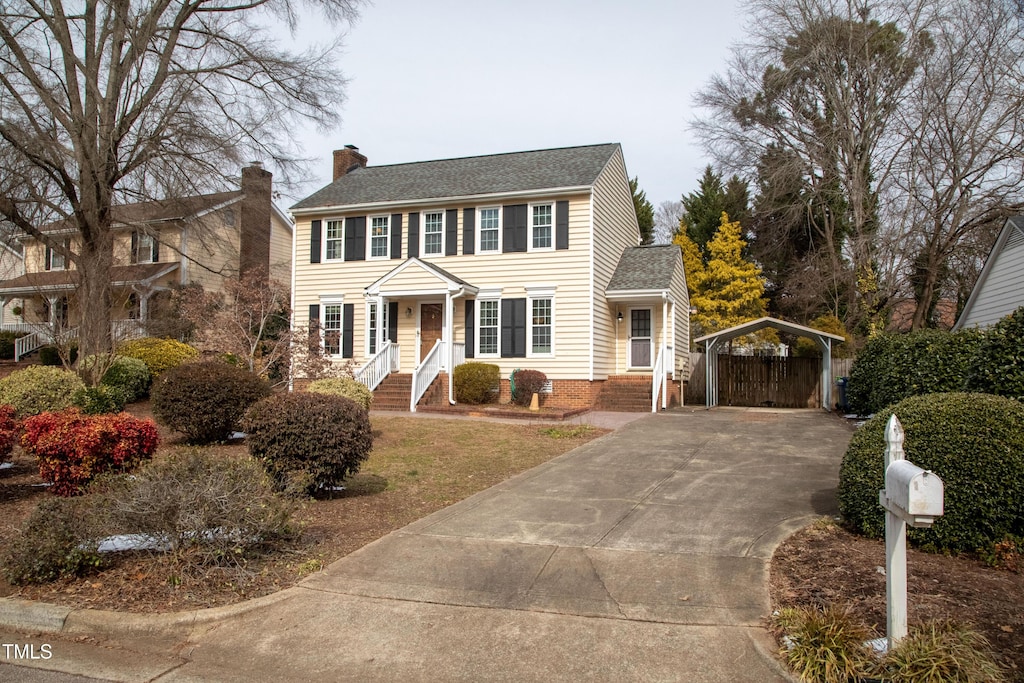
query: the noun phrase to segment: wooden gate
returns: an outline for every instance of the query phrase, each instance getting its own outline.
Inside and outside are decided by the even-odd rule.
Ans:
[[[725,406],[738,406],[798,408],[821,408],[820,386],[822,371],[822,359],[813,357],[762,357],[718,355],[719,404]]]

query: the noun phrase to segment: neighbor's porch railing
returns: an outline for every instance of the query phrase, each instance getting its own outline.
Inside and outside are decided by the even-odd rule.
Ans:
[[[385,341],[380,350],[365,364],[355,372],[355,379],[366,385],[372,392],[390,373],[399,370],[400,346],[389,341]]]
[[[416,412],[416,405],[439,374],[443,363],[445,344],[442,340],[438,339],[430,351],[417,368],[413,371],[412,382],[412,391],[410,399],[410,412]]]
[[[140,338],[146,336],[146,332],[142,322],[136,319],[111,320],[111,337],[115,344],[121,341]]]
[[[45,345],[58,341],[67,342],[78,338],[78,327],[62,329],[56,337],[51,329],[41,324],[23,323],[4,323],[0,329],[29,333],[15,340],[15,361]],[[111,321],[111,337],[115,344],[118,342],[142,337],[146,335],[145,329],[140,321],[132,319]]]
[[[659,395],[660,393],[662,410],[667,407],[667,387],[668,381],[667,376],[669,368],[668,363],[670,363],[673,357],[673,347],[664,344],[660,349],[657,357],[652,376],[652,412],[657,412]]]

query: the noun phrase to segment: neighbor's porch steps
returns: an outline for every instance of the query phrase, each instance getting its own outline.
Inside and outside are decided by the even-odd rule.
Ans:
[[[650,412],[652,400],[652,379],[650,375],[621,375],[609,377],[602,386],[599,392],[594,406],[594,410],[617,412]]]
[[[371,408],[375,410],[392,411],[409,411],[409,407],[412,390],[412,374],[392,373],[383,380],[374,392],[374,398]],[[440,375],[431,385],[417,405],[432,405],[440,402],[443,398],[442,393],[445,389],[445,375]]]

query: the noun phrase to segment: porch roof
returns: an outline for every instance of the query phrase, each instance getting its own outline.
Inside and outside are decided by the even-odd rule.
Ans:
[[[435,293],[440,289],[447,291],[453,291],[464,290],[468,293],[475,295],[480,290],[461,278],[431,263],[411,256],[402,263],[364,289],[365,294],[373,296],[383,294],[393,296],[397,294],[414,295],[421,293]],[[419,269],[429,274],[438,280],[438,288],[426,288],[421,291],[399,284],[395,287],[388,289],[387,285],[397,278],[403,273],[411,269]]]
[[[611,299],[633,297],[637,295],[650,294],[660,295],[671,290],[673,277],[676,268],[682,266],[679,246],[671,245],[642,245],[625,249],[620,257],[617,267],[606,289],[606,297]]]
[[[50,291],[64,291],[76,289],[79,284],[78,270],[62,270],[27,273],[18,277],[0,282],[0,296],[27,296]],[[111,271],[111,284],[117,286],[148,283],[179,268],[179,262],[167,263],[137,264],[121,266],[112,266]]]

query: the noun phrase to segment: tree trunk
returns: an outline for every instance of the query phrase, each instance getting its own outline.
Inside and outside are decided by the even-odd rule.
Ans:
[[[113,353],[111,334],[111,289],[112,241],[109,229],[99,229],[94,239],[84,241],[79,253],[77,267],[80,272],[79,286],[77,294],[79,344],[81,356]],[[106,368],[106,363],[94,363],[91,368],[101,375],[101,370]],[[84,376],[84,380],[91,385],[98,384],[99,377]]]

